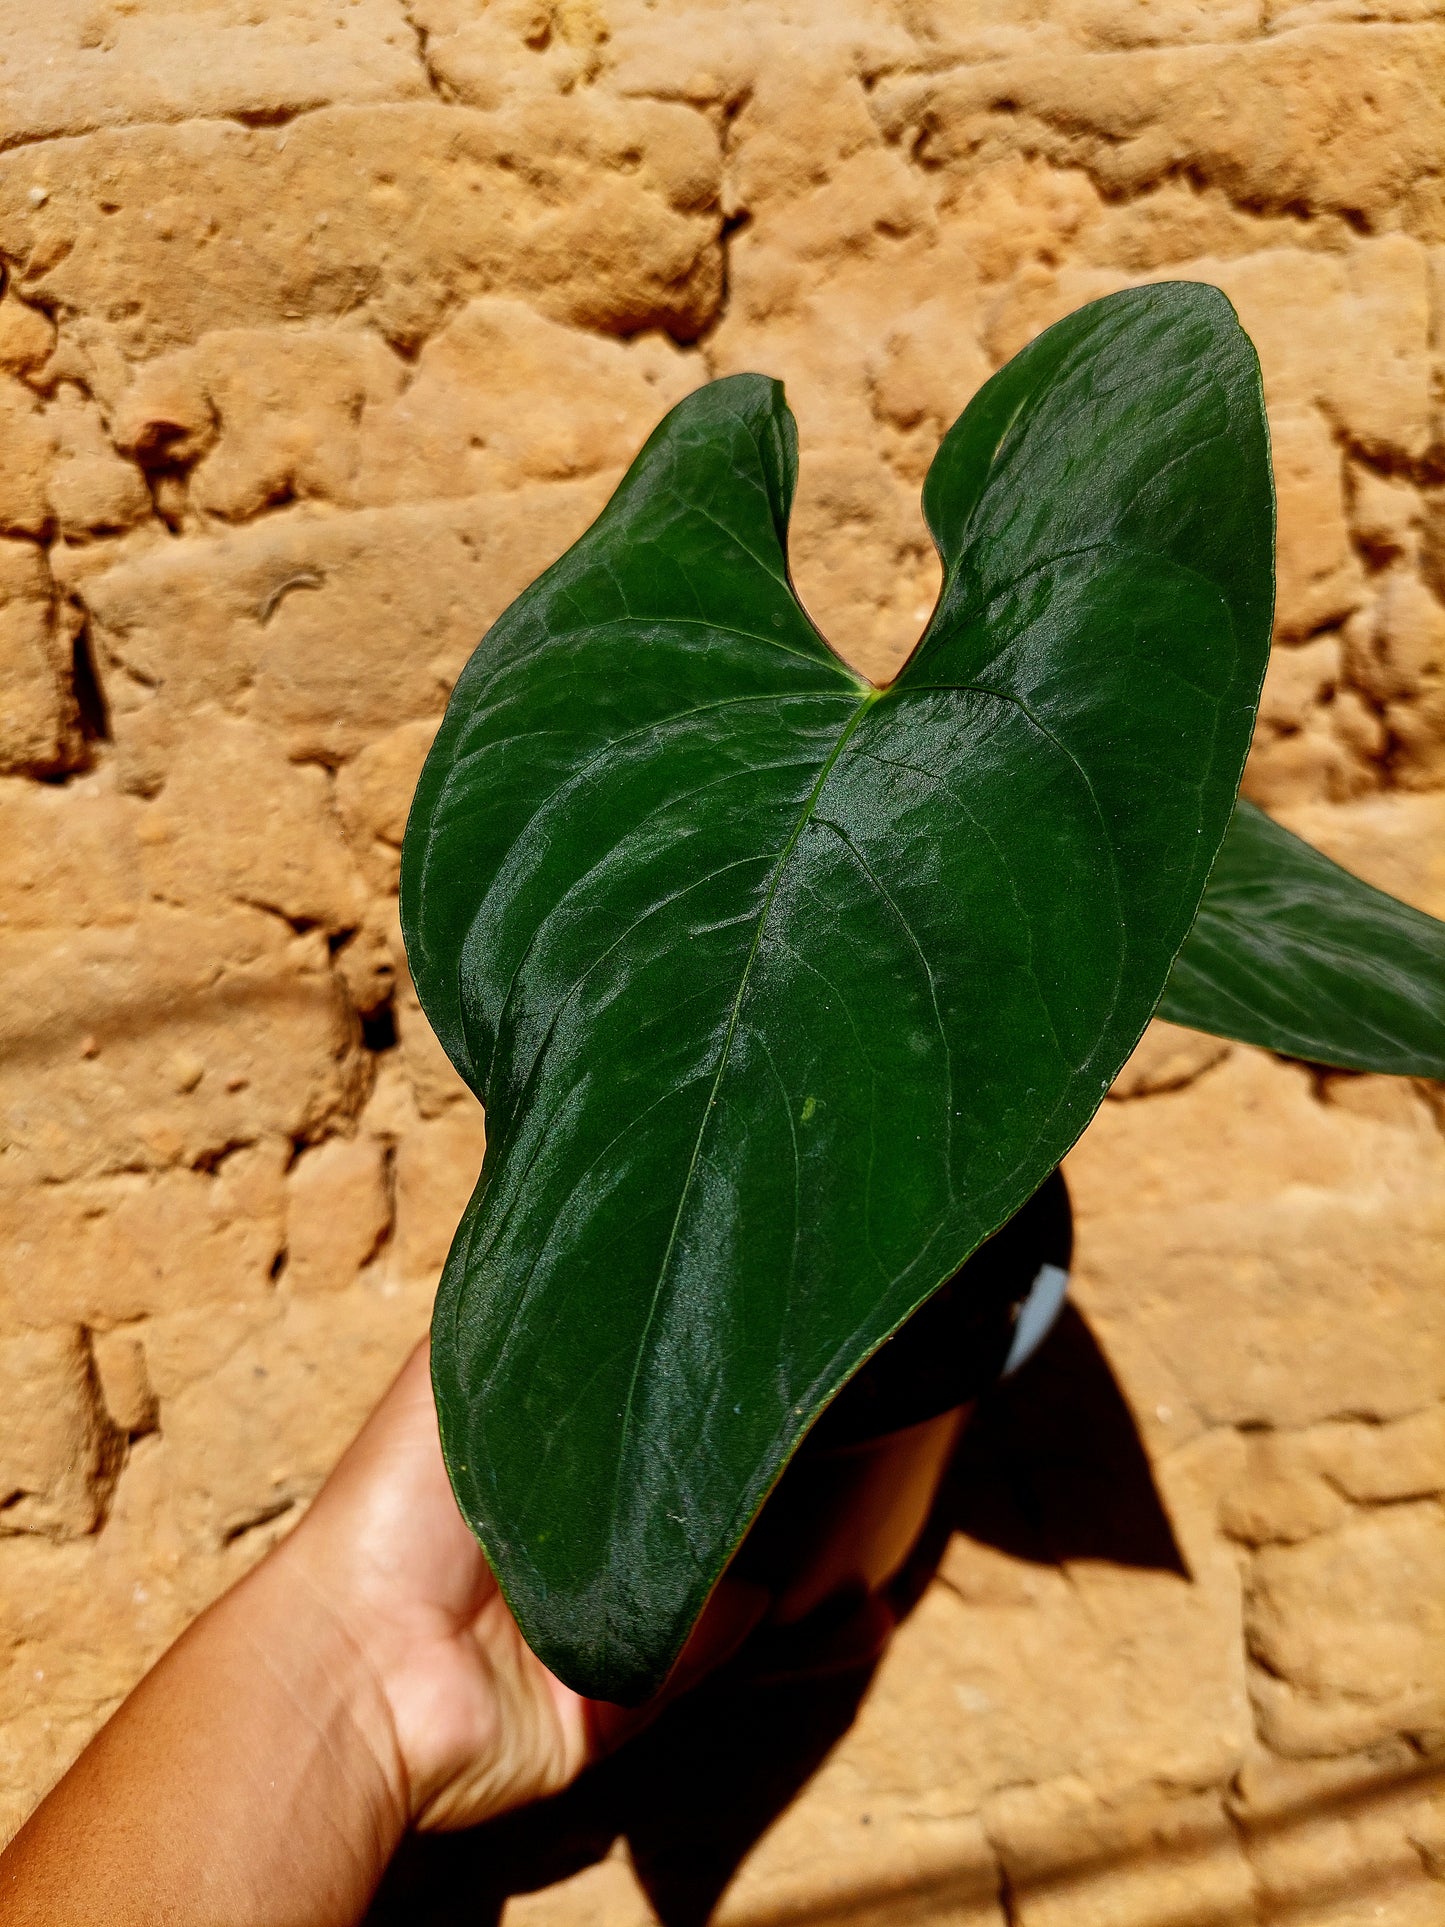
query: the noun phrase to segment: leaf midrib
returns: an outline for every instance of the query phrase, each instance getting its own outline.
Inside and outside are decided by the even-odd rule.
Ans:
[[[1221,950],[1240,977],[1256,979],[1266,990],[1285,995],[1294,1004],[1294,993],[1286,986],[1282,988],[1275,976],[1266,969],[1268,936],[1262,941],[1257,927],[1217,909],[1211,910],[1209,923],[1201,921],[1198,927],[1206,947]],[[1325,937],[1288,931],[1289,941],[1314,962],[1355,973],[1374,964],[1377,972],[1381,967],[1390,974],[1384,981],[1388,987],[1398,987],[1398,977],[1388,959],[1362,959],[1359,952]],[[1398,1036],[1381,1028],[1374,1016],[1352,1011],[1353,1017],[1384,1040],[1399,1044]],[[1225,926],[1233,937],[1233,945],[1221,946],[1211,935],[1210,923]],[[1432,1014],[1428,1006],[1415,1005],[1409,994],[1408,978],[1405,991],[1396,991],[1408,1007],[1424,1009],[1426,1016]],[[1312,987],[1316,1000],[1329,994],[1316,985]],[[1311,1006],[1297,1005],[1308,1014]]]
[[[824,762],[794,826],[773,867],[730,1013],[719,1055],[718,1065],[697,1130],[668,1240],[660,1263],[648,1312],[638,1340],[618,1437],[617,1468],[611,1507],[611,1522],[614,1533],[617,1525],[628,1436],[633,1420],[635,1396],[651,1331],[659,1307],[704,1138],[730,1056],[742,1004],[781,877],[801,835],[811,819],[824,786],[852,734],[867,713],[886,691],[875,687],[864,694]]]

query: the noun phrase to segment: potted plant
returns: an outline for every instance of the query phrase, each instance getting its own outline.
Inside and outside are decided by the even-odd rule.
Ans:
[[[707,1664],[793,1589],[798,1613],[826,1600],[827,1559],[878,1535],[835,1528],[885,1461],[881,1564],[896,1559],[972,1390],[1004,1361],[1017,1305],[1044,1266],[1067,1267],[1067,1216],[1057,1169],[1156,1010],[1182,1023],[1331,1064],[1435,1076],[1445,1071],[1445,927],[1368,888],[1236,798],[1270,642],[1274,508],[1258,361],[1219,291],[1175,282],[1100,300],[1049,329],[985,384],[942,443],[922,497],[945,573],[934,616],[900,675],[875,688],[830,651],[792,592],[785,547],[797,438],[778,383],[750,374],[712,382],[677,406],[650,438],[597,522],[496,623],[461,676],[417,788],[402,859],[402,920],[419,998],[454,1064],[488,1108],[487,1157],[438,1289],[431,1350],[443,1445],[455,1490],[526,1636],[553,1671],[589,1696],[635,1703]],[[757,1515],[812,1427],[796,1471]]]

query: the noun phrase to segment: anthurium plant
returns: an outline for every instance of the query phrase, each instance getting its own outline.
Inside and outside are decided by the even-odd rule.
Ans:
[[[444,1449],[457,1497],[534,1649],[563,1679],[594,1697],[637,1702],[662,1684],[724,1567],[807,1430],[849,1377],[1041,1185],[1085,1127],[1152,1014],[1330,1064],[1430,1075],[1445,1073],[1445,926],[1375,892],[1236,798],[1268,652],[1273,598],[1274,499],[1257,358],[1224,296],[1179,282],[1116,294],[1054,325],[984,385],[941,445],[923,490],[944,584],[926,632],[894,681],[874,687],[831,650],[794,595],[785,554],[797,435],[778,382],[741,374],[701,387],[661,422],[595,524],[495,624],[462,674],[420,780],[404,844],[401,912],[418,995],[453,1063],[487,1107],[487,1157],[439,1285],[431,1350]]]

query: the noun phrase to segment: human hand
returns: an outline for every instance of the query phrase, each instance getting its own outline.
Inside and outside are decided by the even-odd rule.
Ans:
[[[564,1787],[577,1775],[592,1748],[596,1724],[585,1701],[550,1674],[523,1641],[475,1538],[458,1512],[442,1457],[424,1340],[335,1468],[304,1519],[268,1561],[285,1588],[304,1587],[357,1650],[379,1687],[395,1747],[379,1764],[396,1780],[395,1800],[414,1826],[429,1829],[462,1828]]]
[[[9,1927],[153,1927],[162,1920],[212,1927],[356,1927],[406,1827],[464,1827],[565,1786],[581,1768],[600,1734],[623,1731],[621,1710],[590,1706],[551,1676],[525,1645],[453,1500],[441,1455],[424,1345],[417,1348],[293,1533],[194,1623],[125,1700],[0,1857],[0,1922]]]

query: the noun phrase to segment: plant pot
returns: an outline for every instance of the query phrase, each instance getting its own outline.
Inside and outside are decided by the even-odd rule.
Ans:
[[[724,1573],[663,1691],[669,1699],[720,1666],[748,1642],[766,1671],[796,1672],[864,1663],[880,1651],[896,1618],[885,1598],[922,1536],[961,1431],[977,1399],[1033,1351],[1062,1305],[1072,1248],[1072,1216],[1063,1176],[1056,1170],[1012,1220],[997,1233],[866,1363],[821,1416],[789,1464]]]

